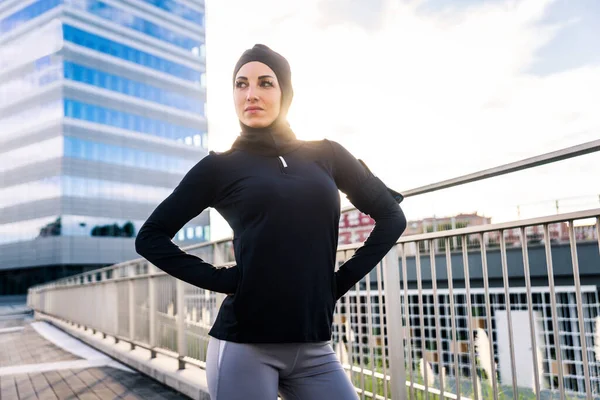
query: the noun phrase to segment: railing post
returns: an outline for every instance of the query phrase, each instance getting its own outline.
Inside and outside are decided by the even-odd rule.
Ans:
[[[156,283],[155,279],[156,273],[156,269],[153,264],[149,264],[148,268],[149,278],[148,287],[149,295],[148,308],[149,330],[149,343],[151,350],[151,358],[156,358],[156,353],[155,348],[157,343],[156,338],[156,309],[157,305],[156,300],[156,292],[155,287]]]
[[[112,302],[113,308],[112,312],[113,318],[113,331],[109,333],[111,333],[115,339],[115,343],[118,343],[119,329],[120,321],[119,323],[120,315],[120,303],[119,299],[118,286],[117,282],[110,282],[113,298],[117,300]],[[116,270],[114,270],[114,274],[113,278],[116,277]]]
[[[131,347],[131,351],[135,349],[135,345],[133,343],[135,336],[135,305],[134,280],[132,276],[128,281],[129,307],[129,338]]]
[[[389,354],[391,385],[391,398],[394,400],[407,400],[406,379],[406,370],[404,360],[404,331],[402,321],[402,311],[400,299],[401,292],[400,283],[399,259],[398,257],[397,246],[394,246],[384,258],[384,287]]]
[[[102,299],[108,299],[107,292],[108,291],[107,280],[108,280],[106,271],[102,271],[100,274],[100,280],[94,290],[94,306],[98,312],[98,316],[96,320],[96,325],[99,331],[103,333],[107,333],[107,320],[108,320],[107,316],[109,312],[107,306],[101,306]]]
[[[186,352],[185,327],[184,302],[184,292],[185,288],[184,286],[184,282],[180,280],[176,280],[176,302],[177,312],[176,317],[178,352],[179,353],[178,360],[179,363],[178,368],[181,370],[185,368],[185,363],[183,360]]]

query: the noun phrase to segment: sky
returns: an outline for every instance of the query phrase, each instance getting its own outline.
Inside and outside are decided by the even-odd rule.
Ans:
[[[279,0],[206,0],[207,108],[210,148],[219,151],[227,150],[240,132],[232,101],[232,71],[243,50],[263,42],[289,59],[295,95],[288,119],[298,138],[308,140],[330,139],[340,142],[387,184],[400,192],[544,153],[600,139],[600,31],[600,2],[593,0],[319,0],[289,1]],[[474,212],[489,216],[496,222],[556,213],[555,200],[559,198],[560,212],[600,207],[600,154],[593,154],[543,167],[406,199],[402,206],[409,220]],[[227,224],[213,211],[212,240],[231,235]]]

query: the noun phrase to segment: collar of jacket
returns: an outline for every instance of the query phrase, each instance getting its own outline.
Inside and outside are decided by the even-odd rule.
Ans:
[[[242,132],[233,144],[231,149],[237,149],[264,156],[281,156],[289,153],[295,150],[301,146],[303,142],[297,139],[294,133],[287,123],[277,123],[265,128],[251,128],[242,124]]]

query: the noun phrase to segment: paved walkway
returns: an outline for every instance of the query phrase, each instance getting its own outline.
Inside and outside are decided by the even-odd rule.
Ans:
[[[40,336],[32,326],[23,320],[22,326],[16,326],[0,329],[0,371],[10,370],[6,367],[34,364],[49,363],[65,361],[79,360],[80,358],[62,349]]]
[[[44,322],[34,322],[25,315],[9,319],[0,319],[0,400],[45,400],[94,399],[163,400],[188,399],[187,397],[142,374],[131,370]]]
[[[49,371],[41,373],[34,373],[0,376],[0,399],[5,400],[39,400],[95,399],[118,399],[137,400],[146,399],[157,400],[186,399],[188,398],[138,373],[133,373],[122,371],[109,367],[72,370]]]

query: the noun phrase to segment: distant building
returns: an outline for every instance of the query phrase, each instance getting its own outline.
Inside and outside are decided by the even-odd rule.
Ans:
[[[481,216],[476,214],[461,214],[451,217],[446,217],[438,218],[434,217],[418,220],[408,221],[406,230],[403,235],[406,236],[430,232],[454,229],[477,225],[482,225],[491,223],[491,218]],[[339,226],[339,245],[364,242],[367,238],[374,226],[375,222],[373,219],[357,210],[353,210],[342,213]]]
[[[402,234],[406,236],[464,228],[474,226],[492,224],[492,218],[479,215],[478,213],[462,214],[448,217],[430,217],[419,220],[408,221],[406,231]],[[344,245],[363,242],[367,239],[375,224],[373,219],[357,210],[353,210],[342,213],[339,225],[339,244]],[[554,242],[569,242],[568,224],[565,222],[549,225],[549,232],[550,240]],[[593,240],[598,238],[598,232],[594,225],[574,226],[575,240]],[[541,226],[535,226],[527,229],[526,233],[530,244],[543,243],[543,230]],[[520,245],[520,229],[508,229],[504,231],[504,236],[507,246]],[[499,232],[490,232],[484,236],[485,243],[493,247],[499,246]],[[479,246],[479,240],[475,234],[468,237],[469,247]],[[459,249],[458,238],[453,238],[451,242],[451,249]],[[443,239],[435,241],[438,248],[444,248],[445,244]],[[422,250],[428,248],[426,243],[422,243]]]

